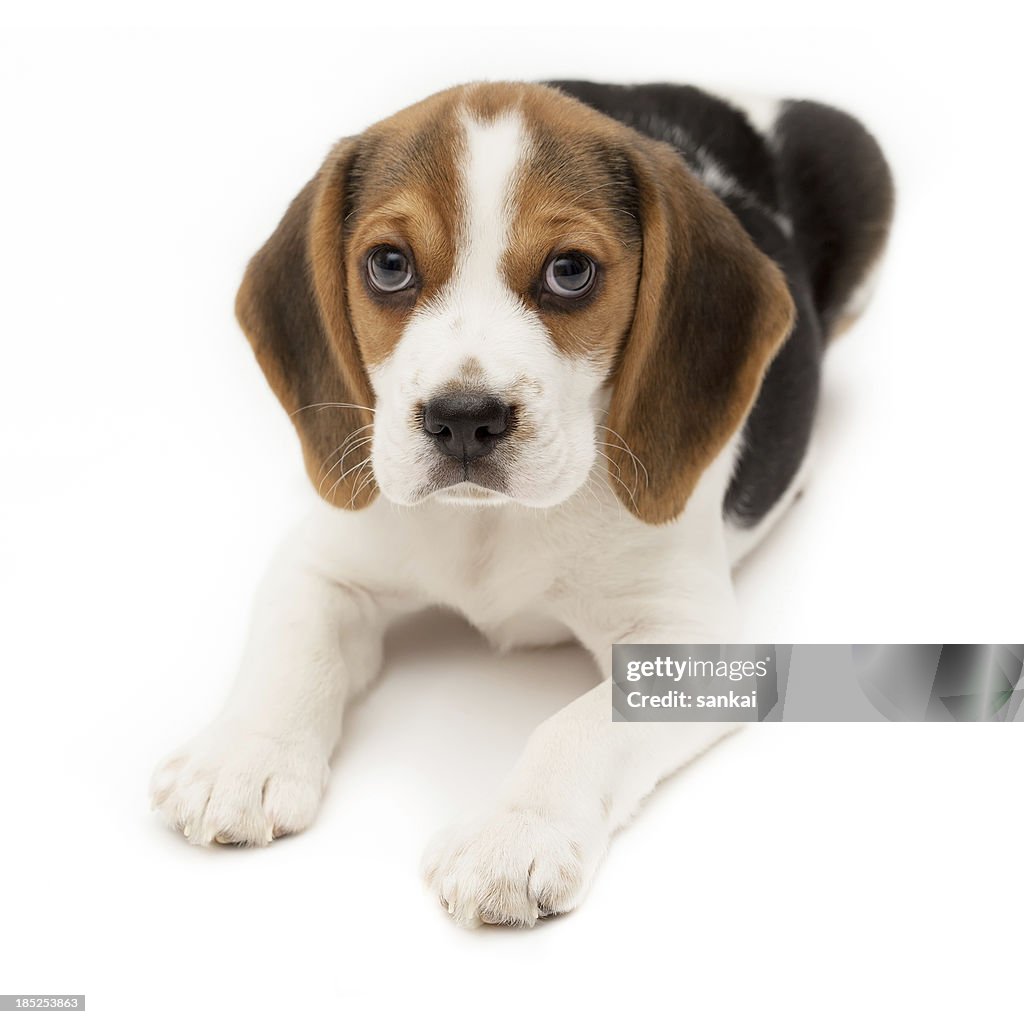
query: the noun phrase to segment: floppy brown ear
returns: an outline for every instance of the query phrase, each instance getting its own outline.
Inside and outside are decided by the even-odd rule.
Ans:
[[[274,233],[249,263],[236,300],[236,315],[274,392],[290,416],[300,438],[307,472],[322,496],[339,507],[362,508],[375,492],[368,465],[354,470],[369,454],[369,444],[359,444],[371,434],[373,396],[348,315],[345,288],[343,230],[345,215],[351,200],[349,180],[357,149],[355,140],[343,140],[332,152],[321,169],[292,202]]]
[[[608,422],[647,470],[638,473],[628,452],[608,447],[620,479],[612,482],[625,506],[643,520],[656,525],[680,515],[701,475],[742,423],[758,392],[764,372],[791,329],[794,307],[780,270],[754,244],[730,211],[688,171],[681,157],[667,145],[643,139],[634,153],[643,237],[642,266],[633,323],[615,377]]]

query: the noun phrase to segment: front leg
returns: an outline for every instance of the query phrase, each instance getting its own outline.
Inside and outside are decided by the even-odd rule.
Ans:
[[[428,851],[423,865],[428,883],[457,922],[470,928],[482,923],[532,926],[538,918],[570,911],[581,902],[614,832],[628,822],[644,799],[658,783],[738,726],[734,723],[625,723],[612,720],[612,680],[608,678],[537,728],[492,810],[475,820],[440,835]],[[718,571],[684,593],[673,593],[672,581],[665,579],[666,590],[637,604],[620,597],[594,609],[594,618],[577,629],[606,673],[610,674],[612,643],[721,642],[727,638],[733,618],[733,595],[728,569],[723,560]],[[626,633],[616,633],[614,622],[634,622]]]
[[[738,726],[734,723],[612,723],[612,684],[609,678],[541,725],[530,738],[525,752],[491,813],[439,835],[428,851],[424,863],[426,879],[458,924],[473,927],[481,923],[532,926],[538,918],[568,912],[580,903],[615,831],[628,821],[654,786]]]
[[[309,537],[301,530],[279,552],[257,594],[247,643],[236,683],[220,714],[199,734],[166,759],[155,771],[151,786],[153,806],[194,845],[216,842],[263,846],[280,835],[301,831],[313,821],[327,783],[329,759],[340,736],[344,704],[370,682],[380,666],[382,635],[390,614],[373,591],[325,574],[310,549]]]

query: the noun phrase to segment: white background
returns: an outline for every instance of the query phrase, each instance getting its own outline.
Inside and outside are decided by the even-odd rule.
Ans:
[[[594,680],[585,658],[573,649],[495,659],[466,627],[438,618],[412,622],[393,639],[384,681],[351,715],[323,812],[311,832],[258,851],[191,849],[149,814],[145,786],[153,763],[212,715],[234,669],[251,592],[273,545],[309,499],[296,441],[231,317],[241,270],[333,141],[441,87],[475,78],[664,79],[831,101],[861,115],[890,154],[900,192],[896,230],[875,306],[828,358],[817,467],[807,494],[738,579],[749,638],[767,642],[1004,642],[1022,639],[1021,381],[1019,68],[1013,34],[985,4],[972,4],[967,24],[870,3],[829,24],[819,5],[740,4],[725,11],[616,12],[585,4],[485,13],[380,3],[375,26],[335,11],[291,11],[307,28],[283,29],[266,3],[221,10],[175,5],[191,29],[132,25],[135,9],[37,9],[37,30],[2,33],[0,481],[0,992],[85,992],[94,1021],[511,1019],[600,1020],[1020,1020],[1024,732],[1015,726],[765,726],[749,729],[661,788],[614,847],[584,908],[529,932],[457,932],[418,881],[417,862],[427,837],[497,785],[533,726]]]

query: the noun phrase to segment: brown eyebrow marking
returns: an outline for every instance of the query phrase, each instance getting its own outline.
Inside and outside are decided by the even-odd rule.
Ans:
[[[464,151],[464,131],[458,118],[458,104],[454,93],[441,93],[404,110],[370,128],[364,136],[349,195],[349,207],[342,228],[349,312],[364,360],[370,366],[380,363],[395,349],[414,310],[443,291],[455,270],[463,210],[461,163]],[[381,303],[369,294],[361,274],[365,253],[376,244],[400,244],[412,257],[416,274],[417,291],[404,303]]]
[[[518,108],[529,143],[510,198],[511,220],[501,270],[510,288],[539,313],[554,344],[568,356],[592,359],[610,369],[630,325],[637,286],[642,245],[638,212],[639,194],[629,158],[620,139],[610,135],[607,120],[566,103],[565,97],[550,90],[534,90],[518,98]],[[594,260],[599,270],[594,292],[577,306],[554,303],[541,282],[547,259],[566,251],[580,251]]]

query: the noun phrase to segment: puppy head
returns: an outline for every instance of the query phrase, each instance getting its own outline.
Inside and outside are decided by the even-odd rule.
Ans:
[[[464,87],[439,94],[337,145],[249,267],[238,298],[238,316],[275,391],[296,422],[310,475],[324,497],[340,507],[361,508],[380,491],[392,502],[409,505],[429,499],[478,504],[512,501],[539,508],[561,503],[584,483],[598,458],[607,463],[611,485],[632,513],[651,523],[679,515],[702,472],[742,423],[768,363],[789,329],[793,308],[780,273],[755,247],[726,208],[695,179],[675,152],[544,86],[495,84]]]

